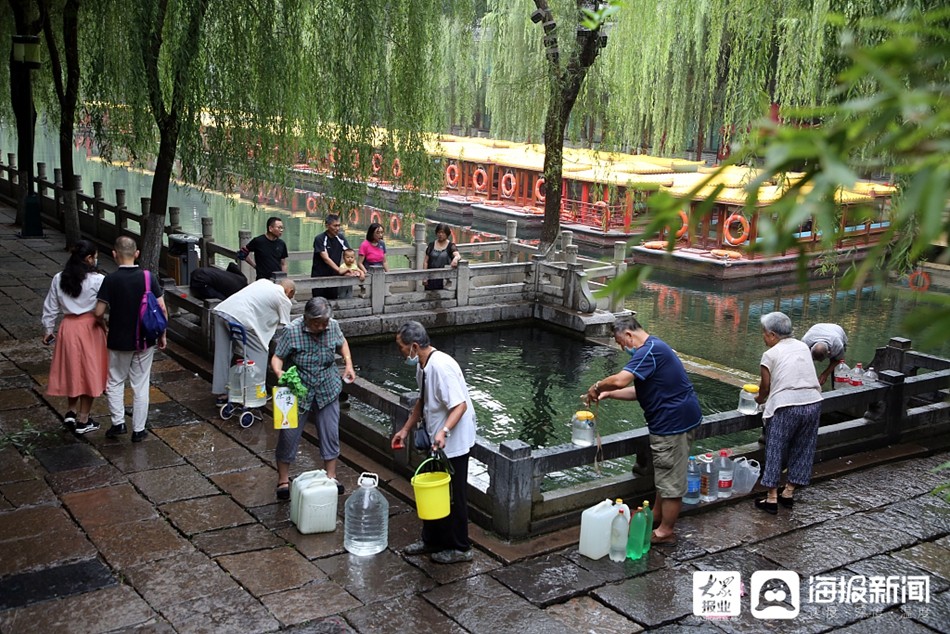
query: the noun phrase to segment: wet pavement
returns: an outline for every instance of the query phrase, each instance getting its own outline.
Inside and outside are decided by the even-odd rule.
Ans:
[[[655,547],[645,559],[620,563],[588,559],[577,553],[577,527],[521,544],[503,544],[473,525],[476,558],[470,563],[442,567],[423,557],[404,557],[402,549],[418,538],[419,526],[403,480],[344,447],[340,478],[350,492],[361,470],[378,471],[390,504],[389,549],[373,557],[356,557],[343,550],[343,496],[339,499],[337,529],[331,533],[300,535],[289,520],[289,504],[274,499],[276,434],[260,422],[247,430],[217,417],[205,368],[186,369],[172,352],[158,354],[153,367],[148,439],[139,444],[104,439],[109,417],[104,399],[98,399],[92,412],[103,428],[79,439],[64,431],[60,419],[65,402],[44,396],[51,349],[41,344],[40,309],[51,278],[66,260],[61,233],[49,230],[47,239],[19,240],[10,226],[12,210],[0,206],[0,437],[19,444],[0,448],[0,632],[295,632],[299,634],[361,632],[503,633],[684,631],[737,632],[781,631],[866,633],[950,631],[950,504],[930,492],[950,475],[932,469],[950,459],[948,451],[928,456],[925,448],[906,445],[879,453],[889,463],[848,473],[848,460],[820,466],[817,483],[799,493],[794,510],[781,509],[777,518],[753,509],[749,497],[681,517],[677,545]],[[752,616],[751,576],[762,570],[796,571],[801,577],[801,612],[792,620],[763,620]],[[927,602],[890,594],[857,600],[826,602],[811,599],[813,575],[852,583],[856,580],[927,578]],[[693,573],[737,571],[745,587],[738,616],[717,621],[694,615]],[[304,442],[293,474],[320,466],[316,447]],[[851,469],[867,457],[855,457]]]

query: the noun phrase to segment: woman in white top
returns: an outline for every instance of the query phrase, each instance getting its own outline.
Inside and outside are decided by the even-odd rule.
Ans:
[[[66,397],[68,410],[64,417],[64,424],[77,433],[82,434],[98,429],[99,425],[89,417],[93,400],[103,393],[108,377],[108,355],[105,332],[93,314],[97,301],[97,295],[104,276],[97,271],[97,247],[89,240],[79,240],[74,246],[63,271],[54,276],[44,303],[42,322],[45,330],[43,344],[55,343],[47,391],[47,395]],[[57,337],[54,333],[57,317],[61,312],[64,316]]]
[[[766,498],[755,501],[756,508],[776,515],[778,504],[790,509],[794,503],[793,494],[797,486],[809,485],[817,441],[822,402],[821,389],[812,360],[811,351],[805,343],[791,337],[792,327],[790,318],[782,312],[772,312],[761,317],[763,340],[769,348],[763,355],[760,364],[760,389],[755,401],[765,404],[763,418],[766,423],[766,460],[761,482],[769,491]],[[782,490],[778,489],[784,460],[787,462],[787,484]]]

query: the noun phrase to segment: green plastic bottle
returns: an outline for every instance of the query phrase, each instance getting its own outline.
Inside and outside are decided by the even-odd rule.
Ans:
[[[632,514],[627,543],[627,559],[636,560],[642,556],[642,536],[644,528],[644,515],[642,507]]]
[[[643,541],[641,549],[641,553],[645,555],[648,553],[651,547],[651,542],[653,527],[653,512],[648,501],[644,501],[643,504],[644,528],[642,533]]]

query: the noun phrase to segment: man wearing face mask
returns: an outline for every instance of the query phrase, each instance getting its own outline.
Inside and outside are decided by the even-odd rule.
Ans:
[[[623,400],[637,400],[642,407],[649,431],[657,495],[654,507],[654,519],[658,526],[653,532],[651,540],[652,544],[675,543],[674,527],[682,505],[682,498],[686,492],[688,459],[696,428],[700,425],[702,416],[697,395],[679,358],[668,344],[646,332],[638,321],[631,315],[617,318],[614,325],[614,339],[631,357],[626,366],[616,374],[596,382],[588,391],[587,396],[590,401],[608,398]]]
[[[449,355],[434,348],[425,329],[419,322],[409,321],[402,325],[397,332],[396,341],[400,353],[408,365],[415,367],[420,396],[409,415],[404,427],[394,434],[391,445],[395,448],[404,446],[406,439],[419,420],[423,420],[434,448],[443,449],[454,470],[451,480],[451,505],[449,517],[436,520],[423,520],[422,539],[403,550],[405,555],[422,555],[430,552],[433,563],[447,564],[467,562],[473,559],[468,530],[467,501],[467,479],[469,452],[475,441],[475,413],[466,383],[458,363]]]

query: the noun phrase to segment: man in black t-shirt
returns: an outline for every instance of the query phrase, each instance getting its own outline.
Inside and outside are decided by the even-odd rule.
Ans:
[[[340,232],[341,224],[338,214],[329,214],[326,218],[326,231],[315,237],[313,246],[314,250],[311,277],[341,276],[346,272],[339,267],[342,261],[343,251],[351,247]],[[324,297],[328,299],[338,299],[339,288],[313,288],[312,293],[313,297]]]
[[[150,372],[155,348],[164,349],[166,345],[165,332],[157,340],[147,339],[143,342],[139,339],[139,326],[141,302],[146,289],[146,275],[149,279],[149,288],[156,297],[161,309],[167,316],[162,287],[157,277],[149,271],[142,269],[134,263],[139,255],[135,242],[127,236],[119,236],[114,245],[113,256],[119,268],[104,278],[98,294],[98,300],[94,313],[103,324],[108,311],[107,347],[109,352],[109,375],[106,390],[112,425],[105,435],[111,439],[126,433],[124,398],[125,382],[129,382],[133,391],[132,442],[141,442],[148,435],[145,429],[149,403]]]
[[[256,279],[271,279],[274,272],[287,272],[287,265],[288,251],[285,243],[280,237],[284,230],[283,221],[278,217],[270,217],[267,221],[267,232],[252,239],[241,251],[248,263],[256,269]]]

